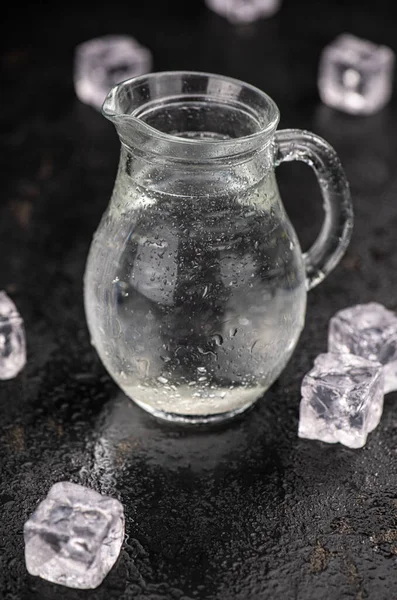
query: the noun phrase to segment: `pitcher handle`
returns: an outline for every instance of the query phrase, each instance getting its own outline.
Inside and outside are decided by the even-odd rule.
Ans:
[[[312,133],[296,129],[288,129],[275,132],[275,162],[276,166],[285,161],[300,160],[311,166],[318,179],[324,202],[325,218],[320,233],[311,248],[303,255],[306,271],[306,281],[307,289],[311,289],[320,283],[338,263],[343,255],[350,241],[353,224],[353,211],[349,186],[338,156],[332,147],[322,138]]]

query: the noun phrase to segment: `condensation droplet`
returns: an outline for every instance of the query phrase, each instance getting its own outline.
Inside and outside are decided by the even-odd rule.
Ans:
[[[216,345],[221,346],[223,343],[223,339],[222,335],[218,334],[214,334],[212,339],[213,339]]]

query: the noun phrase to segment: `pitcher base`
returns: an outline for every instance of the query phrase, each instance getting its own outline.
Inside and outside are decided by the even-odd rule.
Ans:
[[[171,422],[196,425],[197,424],[216,424],[234,419],[254,406],[258,400],[246,404],[242,406],[226,412],[205,415],[186,415],[159,410],[140,401],[133,399],[132,401],[141,408],[155,417],[166,421]]]

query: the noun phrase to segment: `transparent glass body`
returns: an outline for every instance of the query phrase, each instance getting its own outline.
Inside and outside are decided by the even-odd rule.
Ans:
[[[153,74],[124,82],[112,90],[104,104],[104,114],[114,122],[122,142],[120,161],[112,199],[92,242],[85,274],[85,307],[92,340],[106,368],[125,393],[146,410],[164,418],[196,422],[228,418],[246,409],[270,387],[290,359],[304,324],[307,288],[316,283],[332,268],[347,245],[352,221],[348,190],[339,164],[313,164],[313,140],[321,146],[324,141],[300,132],[285,132],[276,145],[277,107],[264,93],[241,82],[215,75],[176,72]],[[280,198],[274,172],[276,161],[291,158],[291,139],[295,150],[303,142],[321,182],[332,166],[334,179],[339,169],[338,182],[330,189],[328,176],[324,194],[328,209],[324,227],[310,254],[303,255]],[[321,148],[324,156],[335,161],[333,150]]]

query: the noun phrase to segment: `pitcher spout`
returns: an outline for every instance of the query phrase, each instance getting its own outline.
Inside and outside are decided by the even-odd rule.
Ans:
[[[140,119],[136,113],[143,104],[143,101],[136,97],[134,84],[135,78],[120,83],[113,87],[109,92],[102,106],[102,114],[113,123],[120,138],[120,140],[128,146],[134,145],[134,140],[140,131],[145,132],[144,122]]]

